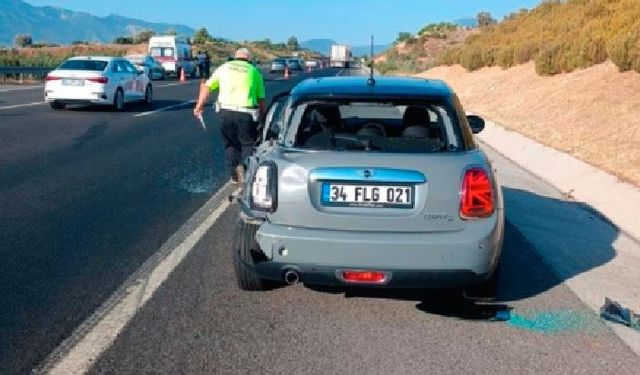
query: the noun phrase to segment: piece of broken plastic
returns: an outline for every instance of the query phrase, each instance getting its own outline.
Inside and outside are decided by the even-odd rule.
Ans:
[[[606,320],[625,325],[640,331],[640,315],[636,314],[631,310],[627,308],[622,307],[622,305],[617,302],[605,297],[605,301],[604,305],[600,308],[600,315]]]

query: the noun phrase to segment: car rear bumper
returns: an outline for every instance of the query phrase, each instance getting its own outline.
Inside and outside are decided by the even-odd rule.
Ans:
[[[67,104],[97,104],[108,105],[112,104],[112,100],[107,93],[103,92],[98,92],[79,95],[66,95],[58,93],[54,91],[45,91],[45,96],[44,98],[47,103],[54,102],[62,103]]]
[[[346,285],[335,275],[338,270],[352,270],[382,271],[390,274],[390,281],[383,286],[396,287],[465,287],[484,281],[491,275],[497,264],[502,248],[504,225],[503,211],[499,210],[493,217],[469,223],[464,230],[452,232],[427,233],[363,232],[320,230],[276,225],[266,222],[261,224],[255,239],[265,256],[263,261],[247,266],[261,278],[281,281],[286,270],[296,270],[305,283],[327,285]]]

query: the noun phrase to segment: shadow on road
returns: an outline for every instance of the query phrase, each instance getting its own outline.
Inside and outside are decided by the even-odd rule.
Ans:
[[[185,102],[182,100],[154,100],[151,105],[146,105],[143,103],[136,103],[134,102],[126,103],[123,109],[120,113],[129,113],[149,111],[154,111],[166,107],[179,104]],[[111,106],[93,105],[68,105],[65,111],[74,112],[111,112],[118,113]]]
[[[415,308],[426,313],[471,320],[490,319],[500,310],[511,309],[506,303],[531,298],[546,292],[573,277],[608,263],[615,257],[614,243],[620,231],[591,207],[582,203],[560,200],[538,195],[527,191],[509,188],[503,188],[507,216],[515,219],[507,220],[499,282],[498,294],[494,304],[468,302],[462,298],[460,291],[434,290],[385,290],[366,288],[329,288],[309,287],[319,292],[343,293],[346,298],[381,298],[420,302]],[[553,241],[553,245],[559,259],[563,259],[561,272],[553,272],[544,262],[537,249],[528,241],[516,226],[514,222],[537,229],[541,236],[549,236]]]

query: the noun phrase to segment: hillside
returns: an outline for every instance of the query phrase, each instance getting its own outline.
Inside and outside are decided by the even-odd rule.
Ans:
[[[81,12],[76,12],[56,7],[40,6],[33,6],[22,0],[0,0],[0,45],[13,46],[15,34],[27,34],[32,36],[34,42],[44,41],[50,43],[67,44],[79,40],[92,42],[109,43],[119,36],[135,34],[138,30],[149,29],[162,33],[169,29],[175,30],[178,34],[190,36],[195,32],[192,28],[182,25],[146,22],[141,20],[113,15],[105,17],[99,17]]]
[[[441,55],[440,62],[444,64],[460,64],[468,70],[475,70],[485,66],[498,66],[506,68],[534,60],[537,74],[551,75],[591,66],[610,60],[622,71],[634,69],[640,73],[640,0],[545,0],[537,7],[529,11],[525,9],[512,14],[496,25],[483,28],[481,33],[470,38],[461,46],[450,47]]]
[[[569,73],[559,74],[551,77],[537,75],[533,61],[505,70],[498,67],[484,68],[469,73],[461,66],[440,66],[418,75],[422,77],[443,79],[455,89],[466,109],[480,114],[510,129],[530,137],[544,144],[566,152],[580,159],[616,175],[622,179],[640,186],[640,109],[640,74],[632,71],[620,73],[614,63],[608,62]]]
[[[441,23],[437,24],[430,24],[426,26],[415,35],[406,35],[398,39],[391,48],[384,53],[379,55],[374,59],[377,67],[381,72],[386,74],[396,72],[402,72],[415,73],[429,68],[435,66],[441,54],[448,48],[461,45],[469,36],[477,33],[479,31],[451,23]]]

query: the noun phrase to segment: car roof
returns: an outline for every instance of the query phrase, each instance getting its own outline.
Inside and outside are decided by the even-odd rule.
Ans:
[[[292,90],[291,95],[295,101],[311,98],[344,97],[396,97],[400,98],[407,97],[424,97],[448,99],[453,96],[453,90],[444,82],[440,80],[429,80],[421,78],[376,76],[374,85],[367,84],[369,76],[348,76],[346,77],[330,77],[314,79],[308,79],[300,83]]]
[[[119,57],[107,56],[76,56],[68,59],[69,60],[89,60],[106,61],[108,62],[115,59],[119,59]]]

